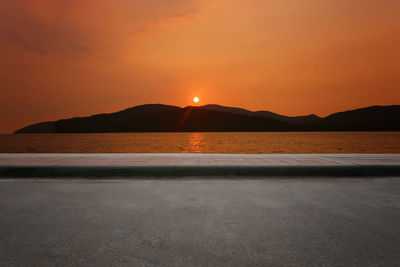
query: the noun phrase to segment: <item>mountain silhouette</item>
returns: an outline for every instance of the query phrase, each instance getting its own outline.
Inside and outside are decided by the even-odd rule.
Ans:
[[[346,131],[378,131],[382,130],[391,131],[396,131],[400,130],[400,105],[393,105],[391,106],[374,106],[341,112],[332,114],[326,117],[321,121],[316,124],[327,130],[331,130],[340,129]]]
[[[189,132],[244,131],[400,131],[400,106],[375,106],[342,112],[335,113],[323,118],[313,115],[289,117],[268,111],[251,111],[240,108],[215,105],[208,105],[197,107],[190,106],[183,108],[159,104],[147,104],[126,109],[115,113],[99,114],[87,117],[77,117],[55,121],[37,123],[18,130],[14,133],[100,133],[123,132]]]
[[[312,124],[317,122],[321,120],[321,118],[314,114],[312,114],[304,116],[299,116],[291,117],[282,115],[268,111],[257,111],[255,112],[240,108],[222,106],[214,104],[208,104],[210,105],[205,105],[200,107],[211,110],[221,111],[238,114],[242,114],[244,115],[262,117],[281,121],[286,122],[297,124]]]

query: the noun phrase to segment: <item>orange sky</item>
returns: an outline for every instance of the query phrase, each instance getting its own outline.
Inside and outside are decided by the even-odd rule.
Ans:
[[[301,0],[115,0],[0,0],[0,133],[7,133],[31,123],[75,116],[81,116],[104,112],[110,112],[145,103],[161,103],[182,106],[191,105],[194,95],[200,96],[200,104],[214,103],[256,110],[268,110],[286,115],[300,115],[315,113],[322,116],[338,111],[377,104],[381,105],[400,104],[400,0]]]

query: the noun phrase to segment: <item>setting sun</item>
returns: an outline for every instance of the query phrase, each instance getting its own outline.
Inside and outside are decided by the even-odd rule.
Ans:
[[[199,98],[198,97],[194,97],[193,101],[196,103],[198,103],[199,102]]]

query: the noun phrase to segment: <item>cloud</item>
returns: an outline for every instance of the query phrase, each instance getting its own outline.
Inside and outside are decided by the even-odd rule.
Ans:
[[[80,45],[70,45],[69,47],[74,50],[76,51],[90,54],[91,53],[91,49],[88,47]]]
[[[14,34],[10,32],[8,35],[9,39],[10,40],[21,47],[27,50],[37,53],[42,54],[46,54],[48,53],[47,49],[44,48],[39,46],[32,45],[27,43],[22,39]]]
[[[190,9],[179,10],[171,13],[167,13],[164,15],[153,20],[147,21],[140,24],[135,25],[130,32],[132,35],[136,36],[141,34],[146,33],[152,32],[160,28],[184,23],[193,20],[200,18],[201,11],[196,8],[188,8]]]
[[[135,0],[115,0],[111,1],[105,0],[74,0],[66,1],[44,0],[0,0],[0,41],[10,41],[31,52],[42,54],[48,54],[56,52],[72,52],[88,54],[96,50],[104,50],[112,48],[117,48],[133,35],[137,36],[142,33],[152,32],[168,25],[179,24],[199,17],[201,5],[199,0],[151,0],[147,1]]]

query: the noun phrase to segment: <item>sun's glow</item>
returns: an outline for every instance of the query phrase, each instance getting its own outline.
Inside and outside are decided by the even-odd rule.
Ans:
[[[199,98],[198,97],[194,97],[193,101],[196,103],[198,103],[199,102]]]

